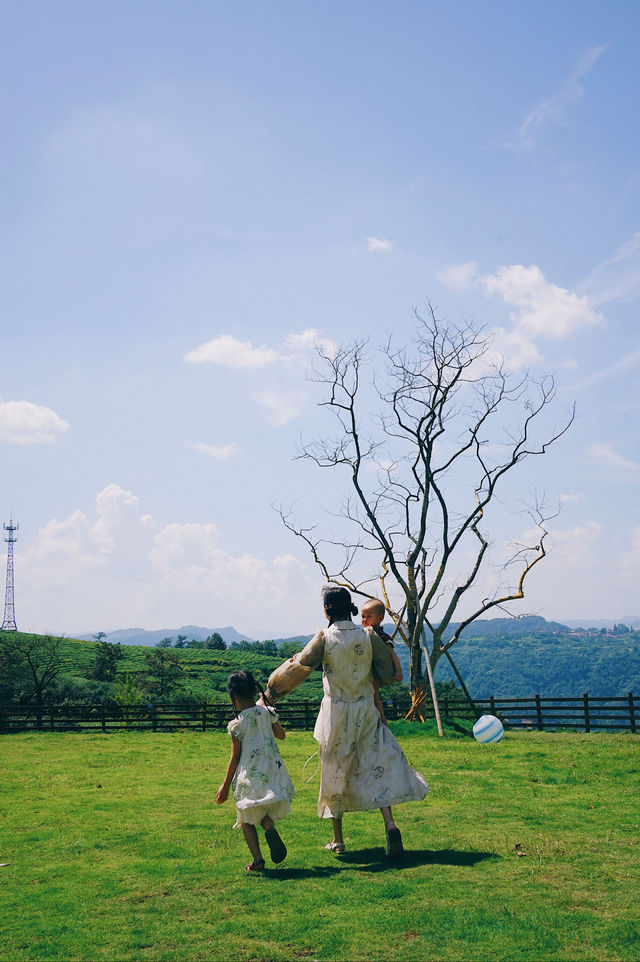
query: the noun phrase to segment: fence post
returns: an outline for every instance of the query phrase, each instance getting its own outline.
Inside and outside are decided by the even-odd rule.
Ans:
[[[634,700],[632,692],[628,693],[629,712],[631,731],[632,733],[636,733],[637,730],[635,717]]]
[[[102,703],[101,710],[101,725],[103,733],[106,732],[106,707],[104,703]]]
[[[449,714],[449,709],[448,696],[445,695],[443,701],[443,710],[445,715],[448,716]]]
[[[535,698],[536,707],[537,723],[537,727],[538,731],[543,731],[543,723],[541,703],[541,699],[539,693],[536,693]]]
[[[590,721],[589,700],[588,693],[584,693],[583,696],[584,712],[584,716],[585,732],[589,733],[591,729],[590,728]]]
[[[153,732],[157,732],[157,710],[155,705],[154,704],[152,711],[152,730]]]
[[[202,731],[206,733],[207,727],[207,704],[205,699],[202,708]]]
[[[493,695],[491,695],[490,698],[490,710],[491,714],[495,716],[495,700]]]
[[[310,726],[309,702],[306,698],[305,698],[304,705],[305,729],[308,730]]]

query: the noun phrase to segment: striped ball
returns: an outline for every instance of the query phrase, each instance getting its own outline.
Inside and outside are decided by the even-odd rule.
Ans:
[[[476,740],[480,743],[486,743],[497,742],[501,740],[504,733],[504,729],[501,721],[496,717],[492,715],[482,715],[476,722],[473,727],[473,734]]]

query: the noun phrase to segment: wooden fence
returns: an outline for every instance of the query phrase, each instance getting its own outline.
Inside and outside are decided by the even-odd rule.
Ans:
[[[188,730],[207,731],[224,730],[234,714],[230,705],[201,703],[173,705],[159,703],[140,706],[90,705],[82,704],[44,707],[30,706],[0,706],[0,733],[33,731],[72,732],[95,731],[171,731]],[[501,718],[506,728],[543,731],[569,729],[586,731],[629,731],[636,733],[640,727],[640,697],[630,694],[618,697],[596,697],[586,694],[576,697],[555,697],[501,698],[475,699],[475,714],[467,701],[445,696],[439,700],[443,717],[474,720],[479,714],[490,713]],[[315,702],[286,700],[277,707],[284,725],[290,729],[308,730],[313,728],[319,705]],[[409,708],[409,694],[405,697],[384,703],[387,720],[396,720],[404,717]],[[429,700],[423,708],[426,717],[433,717],[433,706]]]

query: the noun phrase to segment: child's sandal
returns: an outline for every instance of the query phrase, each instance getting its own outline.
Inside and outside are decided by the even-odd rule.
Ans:
[[[275,828],[271,828],[265,830],[265,838],[269,848],[272,861],[277,864],[283,861],[287,854],[287,849],[279,834]]]
[[[257,872],[265,870],[265,863],[264,859],[256,859],[251,863],[244,867],[247,872]]]
[[[345,844],[341,842],[332,841],[323,846],[328,850],[332,852],[337,855],[345,854],[346,849]]]

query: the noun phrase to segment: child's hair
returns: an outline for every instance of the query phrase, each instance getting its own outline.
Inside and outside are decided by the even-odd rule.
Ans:
[[[256,697],[258,692],[258,685],[250,671],[243,670],[231,674],[228,679],[227,684],[227,691],[233,703],[234,696],[249,700]]]
[[[351,615],[357,615],[358,611],[357,607],[352,602],[350,593],[343,587],[332,587],[326,586],[322,591],[323,603],[331,621],[344,620],[350,619]]]

